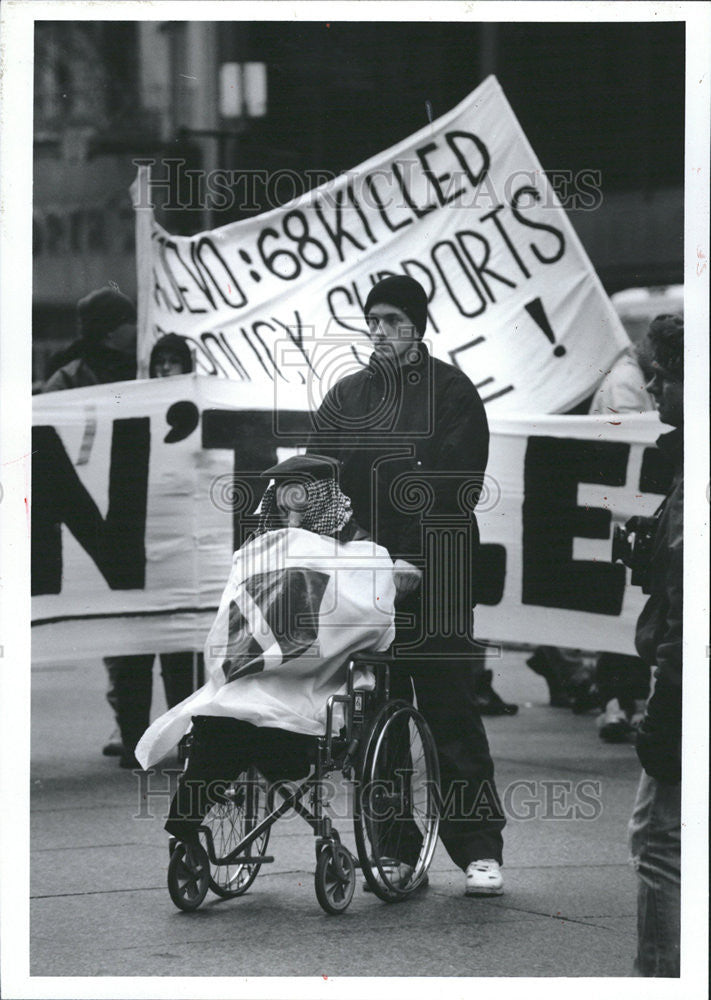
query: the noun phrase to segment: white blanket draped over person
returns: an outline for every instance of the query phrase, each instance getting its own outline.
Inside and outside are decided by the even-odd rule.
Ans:
[[[348,661],[352,654],[360,650],[385,651],[393,642],[395,586],[392,561],[386,549],[368,540],[353,540],[346,543],[301,528],[289,527],[258,535],[234,553],[232,569],[205,646],[206,684],[151,724],[136,747],[137,760],[147,769],[167,755],[190,728],[193,715],[228,716],[260,726],[274,727],[315,736],[324,734],[328,697],[346,691]],[[359,686],[373,688],[372,673],[359,670],[355,681]],[[340,725],[341,713],[334,713],[334,725]]]

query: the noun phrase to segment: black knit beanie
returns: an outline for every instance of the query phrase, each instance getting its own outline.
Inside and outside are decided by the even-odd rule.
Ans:
[[[171,333],[163,336],[155,343],[151,351],[149,366],[149,377],[153,378],[156,377],[155,369],[158,354],[164,349],[170,350],[175,353],[180,357],[184,374],[191,373],[193,369],[193,359],[188,342],[184,338],[179,335]]]
[[[428,302],[426,293],[422,286],[414,279],[405,275],[389,276],[380,281],[371,289],[365,304],[365,314],[367,318],[372,306],[383,303],[394,306],[402,310],[412,322],[419,334],[423,336],[426,328],[427,320],[427,308]]]
[[[136,311],[135,307],[129,298],[119,291],[109,286],[104,287],[94,291],[78,301],[77,308],[80,331],[82,336],[89,339],[99,339],[124,324],[136,322]]]

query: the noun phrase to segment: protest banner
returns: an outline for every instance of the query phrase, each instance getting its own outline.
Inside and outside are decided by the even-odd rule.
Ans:
[[[169,331],[190,338],[200,371],[263,387],[276,411],[315,409],[335,380],[366,363],[368,353],[363,308],[370,287],[387,274],[407,273],[424,285],[429,301],[428,331],[435,355],[458,366],[473,379],[491,413],[564,412],[589,396],[629,341],[578,239],[494,76],[488,78],[453,110],[395,146],[305,194],[257,216],[189,237],[170,235],[153,217],[150,188],[167,184],[142,167],[132,189],[136,211],[140,370],[146,375],[151,345]],[[205,191],[218,207],[228,201],[225,176],[205,176]]]
[[[259,385],[191,375],[165,379],[119,383],[34,397],[32,526],[32,650],[34,662],[56,662],[112,654],[202,649],[229,575],[233,553],[256,523],[253,514],[266,483],[259,473],[306,444],[309,416],[296,410],[280,413],[278,426]],[[477,511],[483,546],[477,565],[476,634],[496,640],[632,652],[635,622],[645,598],[621,564],[611,564],[611,529],[634,514],[652,515],[667,487],[668,476],[654,443],[662,428],[655,413],[609,417],[505,416],[491,418],[491,457]]]

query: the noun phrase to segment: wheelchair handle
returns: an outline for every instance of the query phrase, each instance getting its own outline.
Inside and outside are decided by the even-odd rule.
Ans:
[[[357,667],[371,668],[375,674],[376,690],[381,699],[388,701],[390,694],[390,668],[395,665],[394,658],[388,653],[363,653],[359,652],[352,655],[349,662],[348,669],[347,691],[349,695],[353,695],[354,685],[354,675]]]
[[[350,732],[352,723],[352,698],[350,694],[345,695],[331,695],[328,699],[327,703],[326,726],[326,755],[329,763],[332,759],[333,721],[333,709],[335,704],[341,703],[347,706],[345,714],[345,721],[348,733]]]

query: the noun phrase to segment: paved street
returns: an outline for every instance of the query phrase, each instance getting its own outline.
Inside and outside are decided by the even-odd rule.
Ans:
[[[387,905],[358,889],[349,911],[337,918],[322,913],[313,889],[313,836],[302,820],[289,816],[274,828],[270,849],[277,861],[263,869],[247,896],[222,903],[210,895],[198,912],[185,915],[175,909],[166,891],[167,841],[160,816],[166,807],[168,782],[163,772],[155,778],[149,805],[156,819],[136,818],[146,807],[137,778],[99,754],[112,722],[104,699],[105,677],[101,662],[33,670],[31,863],[32,867],[31,974],[61,976],[588,976],[630,976],[635,940],[635,882],[627,863],[626,828],[639,771],[632,747],[602,745],[592,718],[548,707],[546,685],[525,666],[523,652],[506,652],[495,666],[497,691],[520,704],[519,716],[487,720],[500,790],[509,816],[506,838],[505,896],[474,900],[463,895],[463,877],[439,847],[431,871],[430,887],[402,905]],[[354,846],[348,819],[335,822],[347,845]],[[344,793],[332,802],[338,817],[348,810]],[[156,668],[155,710],[164,709]]]

